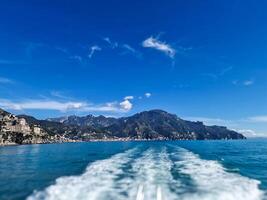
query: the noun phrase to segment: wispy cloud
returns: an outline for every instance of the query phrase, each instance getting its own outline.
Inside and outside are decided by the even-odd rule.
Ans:
[[[2,77],[0,77],[0,83],[5,84],[10,84],[14,83],[14,81],[8,78]]]
[[[53,97],[55,97],[61,99],[66,99],[64,100],[69,99],[73,99],[68,96],[63,93],[65,92],[54,90],[52,91],[50,91],[50,95]]]
[[[127,96],[123,98],[126,100],[130,100],[134,99],[134,96]]]
[[[214,73],[202,73],[201,75],[208,78],[215,80],[218,78],[218,75]]]
[[[221,76],[222,76],[229,72],[233,69],[233,66],[227,66],[223,68],[219,74]]]
[[[120,45],[120,48],[123,49],[123,50],[122,54],[130,54],[136,56],[137,58],[141,58],[142,56],[142,54],[134,48],[128,44],[124,44]]]
[[[243,82],[243,85],[246,86],[250,86],[254,84],[254,81],[252,80],[247,80]]]
[[[247,120],[250,122],[260,122],[267,123],[267,115],[263,115],[261,116],[257,116],[249,117]]]
[[[111,102],[100,104],[88,103],[90,102],[84,101],[73,101],[63,100],[62,95],[54,92],[53,95],[61,98],[61,100],[47,99],[30,99],[18,101],[13,101],[6,99],[0,99],[0,107],[4,109],[17,110],[53,110],[63,112],[73,111],[84,112],[118,112],[127,112],[131,110],[133,106],[134,105],[130,102],[131,98],[126,98],[122,101],[118,103],[119,102]]]
[[[81,56],[75,55],[74,56],[70,56],[70,59],[76,60],[77,61],[81,63],[82,63],[83,59]]]
[[[118,42],[116,42],[110,41],[112,40],[108,37],[106,37],[102,39],[104,40],[104,41],[108,43],[109,46],[113,49],[118,47],[119,46]]]
[[[65,54],[69,55],[69,53],[68,49],[62,47],[56,46],[55,49]]]
[[[90,48],[90,52],[88,56],[90,58],[92,58],[95,52],[97,51],[101,51],[102,49],[102,48],[96,45],[95,45],[91,47]]]
[[[123,50],[124,51],[120,53],[121,55],[130,54],[131,54],[137,57],[141,57],[141,53],[134,48],[130,45],[126,43],[120,43],[116,41],[112,41],[109,37],[106,37],[102,39],[108,44],[108,47],[115,50],[115,49],[119,50]]]
[[[53,110],[64,111],[76,109],[80,109],[84,107],[85,107],[86,104],[83,102],[62,102],[51,100],[44,100],[40,99],[30,100],[20,101],[16,102],[8,100],[2,99],[0,99],[0,106],[5,109],[18,110],[26,110],[30,109],[45,110]]]
[[[208,77],[214,80],[216,80],[223,76],[227,73],[231,71],[233,68],[233,66],[227,66],[223,68],[222,67],[221,71],[220,71],[217,73],[203,73],[200,75]]]
[[[151,37],[148,38],[142,42],[142,46],[146,48],[152,48],[160,51],[164,53],[171,58],[175,58],[174,57],[176,53],[176,50],[175,49],[170,46],[172,45],[165,43],[167,42],[163,42],[159,40],[158,39],[151,36]]]
[[[0,59],[0,64],[6,65],[19,64],[26,64],[26,62],[21,60],[14,60]]]
[[[183,117],[186,119],[192,121],[198,121],[202,122],[207,125],[216,125],[220,124],[220,125],[224,124],[223,125],[231,123],[230,121],[218,118],[214,118],[202,117]]]
[[[260,133],[250,129],[243,129],[239,130],[237,129],[233,129],[233,130],[242,134],[247,137],[266,137],[267,135],[267,133]]]
[[[233,82],[232,80],[232,84],[238,86],[238,85],[241,86],[246,86],[247,87],[252,85],[256,82],[253,80],[248,80],[242,81],[238,80],[234,80]]]
[[[136,50],[134,48],[127,44],[123,44],[122,47],[129,51],[133,53],[136,53]]]

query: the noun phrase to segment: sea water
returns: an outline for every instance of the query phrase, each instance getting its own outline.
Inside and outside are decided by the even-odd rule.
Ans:
[[[0,199],[55,200],[125,200],[210,200],[251,200],[266,199],[267,185],[267,139],[250,139],[248,140],[218,141],[195,141],[129,142],[99,142],[77,143],[30,145],[0,147]]]

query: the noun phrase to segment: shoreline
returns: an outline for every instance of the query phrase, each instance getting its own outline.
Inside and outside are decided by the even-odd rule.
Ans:
[[[55,144],[75,143],[81,143],[100,142],[152,142],[173,141],[229,141],[227,140],[233,141],[242,140],[246,140],[249,138],[244,138],[242,139],[205,139],[201,140],[195,139],[96,139],[84,141],[82,140],[64,141],[47,142],[39,143],[26,143],[20,144],[14,143],[0,144],[0,147],[15,146],[30,145]],[[256,139],[255,137],[254,139]]]

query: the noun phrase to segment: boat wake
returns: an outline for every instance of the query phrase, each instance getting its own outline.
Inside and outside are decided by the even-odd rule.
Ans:
[[[117,154],[107,159],[97,161],[89,165],[83,174],[79,176],[71,176],[58,178],[54,184],[41,191],[37,191],[27,198],[29,200],[109,200],[122,200],[126,199],[133,200],[174,200],[178,199],[185,200],[192,200],[196,199],[201,200],[258,200],[263,199],[263,193],[259,188],[259,181],[245,177],[235,173],[227,172],[219,162],[215,161],[203,160],[197,155],[189,151],[179,147],[167,146],[159,149],[155,148],[142,149],[138,148],[129,150],[125,152]]]
[[[175,162],[175,168],[179,173],[190,176],[194,185],[196,190],[194,193],[184,194],[180,199],[192,200],[196,199],[207,200],[235,200],[239,199],[246,200],[257,200],[263,198],[263,193],[258,187],[260,183],[259,181],[245,177],[235,173],[231,173],[227,172],[219,162],[215,161],[206,160],[200,159],[198,155],[195,154],[184,149],[179,149],[178,152],[179,156],[177,156],[179,160]]]

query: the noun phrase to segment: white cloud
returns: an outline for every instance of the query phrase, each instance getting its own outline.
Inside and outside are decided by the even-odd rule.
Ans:
[[[92,57],[96,51],[101,51],[102,50],[101,47],[100,47],[96,45],[95,45],[90,48],[90,52],[88,56],[89,58],[93,58]]]
[[[22,110],[32,109],[43,110],[54,110],[63,111],[74,110],[84,108],[87,104],[83,102],[62,102],[51,100],[30,100],[26,101],[14,102],[7,100],[1,99],[0,101],[0,105],[3,109]]]
[[[152,36],[143,41],[142,46],[146,48],[152,48],[160,51],[165,53],[165,54],[171,58],[174,58],[176,52],[174,48],[173,48],[168,44],[164,42],[160,41],[156,38],[153,38]]]
[[[14,81],[8,78],[2,77],[0,77],[0,83],[5,84],[9,84],[14,83]]]
[[[266,123],[267,121],[267,115],[262,115],[264,116],[256,116],[250,117],[249,116],[248,121],[253,122],[262,122]]]
[[[133,106],[129,99],[125,99],[120,103],[114,102],[110,102],[102,104],[97,104],[89,103],[85,101],[63,101],[44,99],[34,99],[19,101],[12,101],[5,99],[0,99],[0,107],[4,109],[17,110],[54,110],[64,112],[73,111],[86,112],[90,111],[101,112],[126,112],[130,110],[131,110],[132,106]]]
[[[123,100],[125,101],[120,102],[120,106],[122,110],[126,111],[130,111],[132,109],[133,105],[128,99]]]
[[[123,100],[130,100],[134,99],[134,96],[127,96],[123,98],[125,99]]]
[[[144,97],[150,98],[152,94],[147,92],[148,93],[143,94],[146,96]]]

